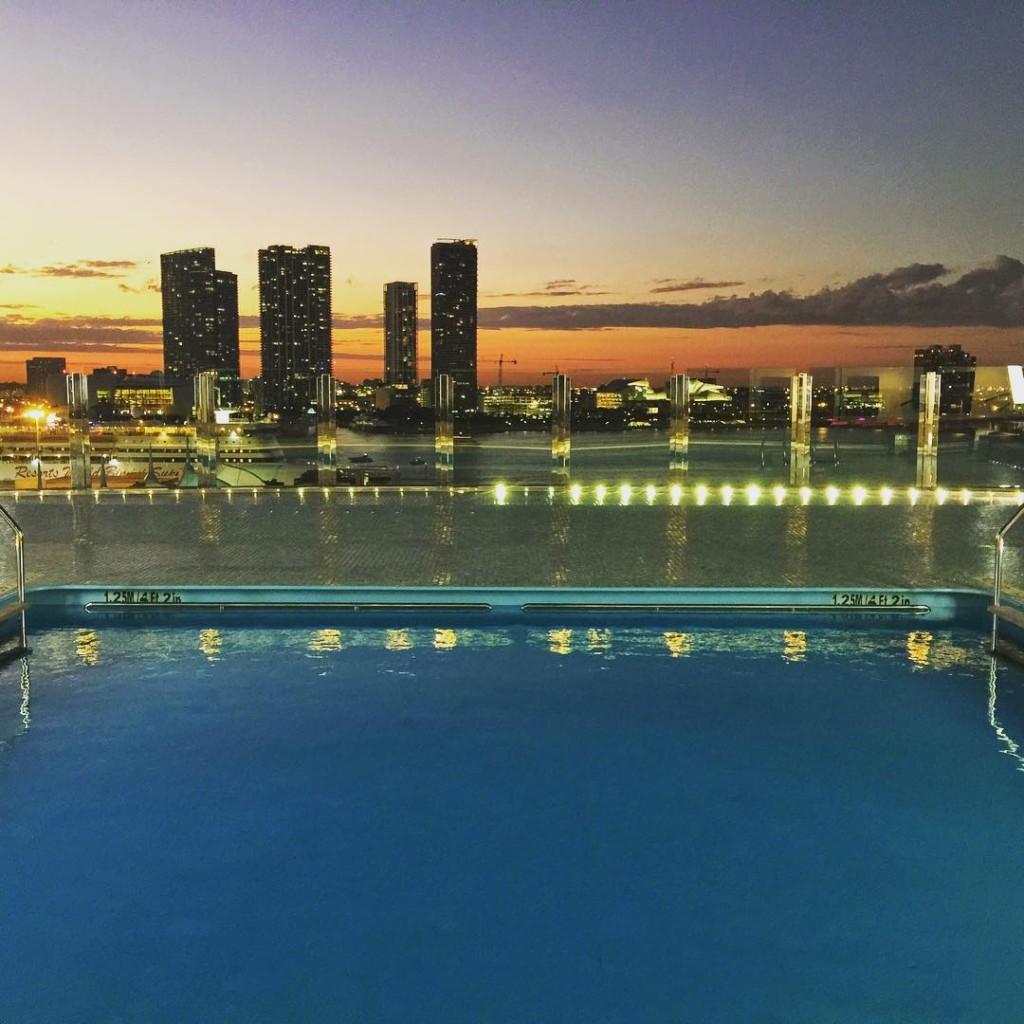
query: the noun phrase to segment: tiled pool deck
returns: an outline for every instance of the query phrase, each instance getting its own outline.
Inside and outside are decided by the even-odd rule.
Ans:
[[[599,503],[590,491],[575,505],[568,494],[551,497],[545,489],[511,490],[501,505],[492,490],[459,492],[306,490],[52,493],[5,494],[0,500],[24,528],[28,584],[231,585],[679,586],[890,587],[991,588],[994,533],[1012,514],[1012,500],[996,504],[951,499],[940,505],[929,495],[912,506],[905,498],[884,506],[871,496],[859,507],[846,498],[830,506],[820,490],[806,506],[791,492],[780,506],[767,495],[752,507],[741,492],[730,504],[684,500],[674,505],[664,489],[648,500],[639,492],[626,504],[614,492]],[[1024,595],[1022,560],[1013,546],[1007,554],[1005,592],[1012,597]],[[4,564],[9,581],[12,557],[5,544]]]

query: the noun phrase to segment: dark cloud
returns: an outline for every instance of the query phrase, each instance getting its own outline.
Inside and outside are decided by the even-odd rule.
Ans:
[[[38,277],[83,278],[121,278],[142,265],[139,261],[121,260],[79,260],[68,263],[60,263],[39,267],[20,267],[10,264],[0,267],[0,274],[19,275]]]
[[[804,297],[789,292],[768,290],[743,297],[716,297],[702,303],[569,304],[558,306],[505,306],[480,309],[479,324],[483,328],[594,329],[613,327],[657,327],[696,329],[777,325],[903,326],[1024,326],[1024,262],[1002,255],[992,263],[944,284],[938,280],[951,274],[943,264],[917,264],[861,278],[845,285],[825,288]]]
[[[20,316],[0,316],[0,350],[26,350],[43,349],[56,351],[83,352],[149,351],[161,344],[162,336],[160,319],[120,317],[57,317],[30,319]]]
[[[670,279],[660,279],[655,282],[656,286],[650,289],[651,294],[693,291],[739,287],[745,283],[741,281],[706,281],[701,278],[697,278],[686,280]]]

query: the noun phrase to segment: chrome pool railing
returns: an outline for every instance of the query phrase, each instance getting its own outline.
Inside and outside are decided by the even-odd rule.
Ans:
[[[0,622],[17,615],[20,619],[19,628],[19,645],[15,650],[7,652],[8,656],[22,653],[27,650],[26,605],[25,569],[24,560],[24,534],[18,523],[2,505],[0,505],[0,519],[12,532],[15,544],[17,585],[17,599],[16,603],[0,607]]]
[[[1002,604],[1003,559],[1006,537],[1024,516],[1024,504],[1022,504],[996,534],[995,541],[995,550],[993,600],[989,610],[992,614],[992,649],[994,653],[999,646],[999,623],[1002,619],[1020,627],[1024,627],[1024,613],[1017,609]]]

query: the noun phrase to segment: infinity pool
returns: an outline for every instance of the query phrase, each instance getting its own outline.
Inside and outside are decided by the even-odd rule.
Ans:
[[[315,620],[267,629],[211,622],[197,627],[56,626],[34,634],[30,658],[0,670],[0,1021],[94,1021],[981,1021],[1017,1019],[1022,1005],[1024,774],[1017,744],[1024,736],[1022,676],[988,658],[980,631],[926,622],[839,623],[809,619],[759,625],[672,616],[622,626],[603,621],[489,626],[437,615],[365,626],[319,614]]]

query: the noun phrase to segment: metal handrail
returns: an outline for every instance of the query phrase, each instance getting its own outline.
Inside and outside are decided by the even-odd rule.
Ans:
[[[993,601],[992,645],[995,649],[998,637],[998,627],[999,611],[1001,604],[1003,569],[1003,557],[1006,537],[1010,532],[1024,516],[1024,505],[1021,505],[997,533],[995,539],[995,549]]]
[[[21,607],[20,616],[20,643],[22,650],[27,649],[27,639],[26,618],[24,609],[26,592],[25,579],[24,550],[24,534],[18,523],[4,507],[0,504],[0,520],[6,523],[13,532],[15,543],[17,574],[17,598]]]

